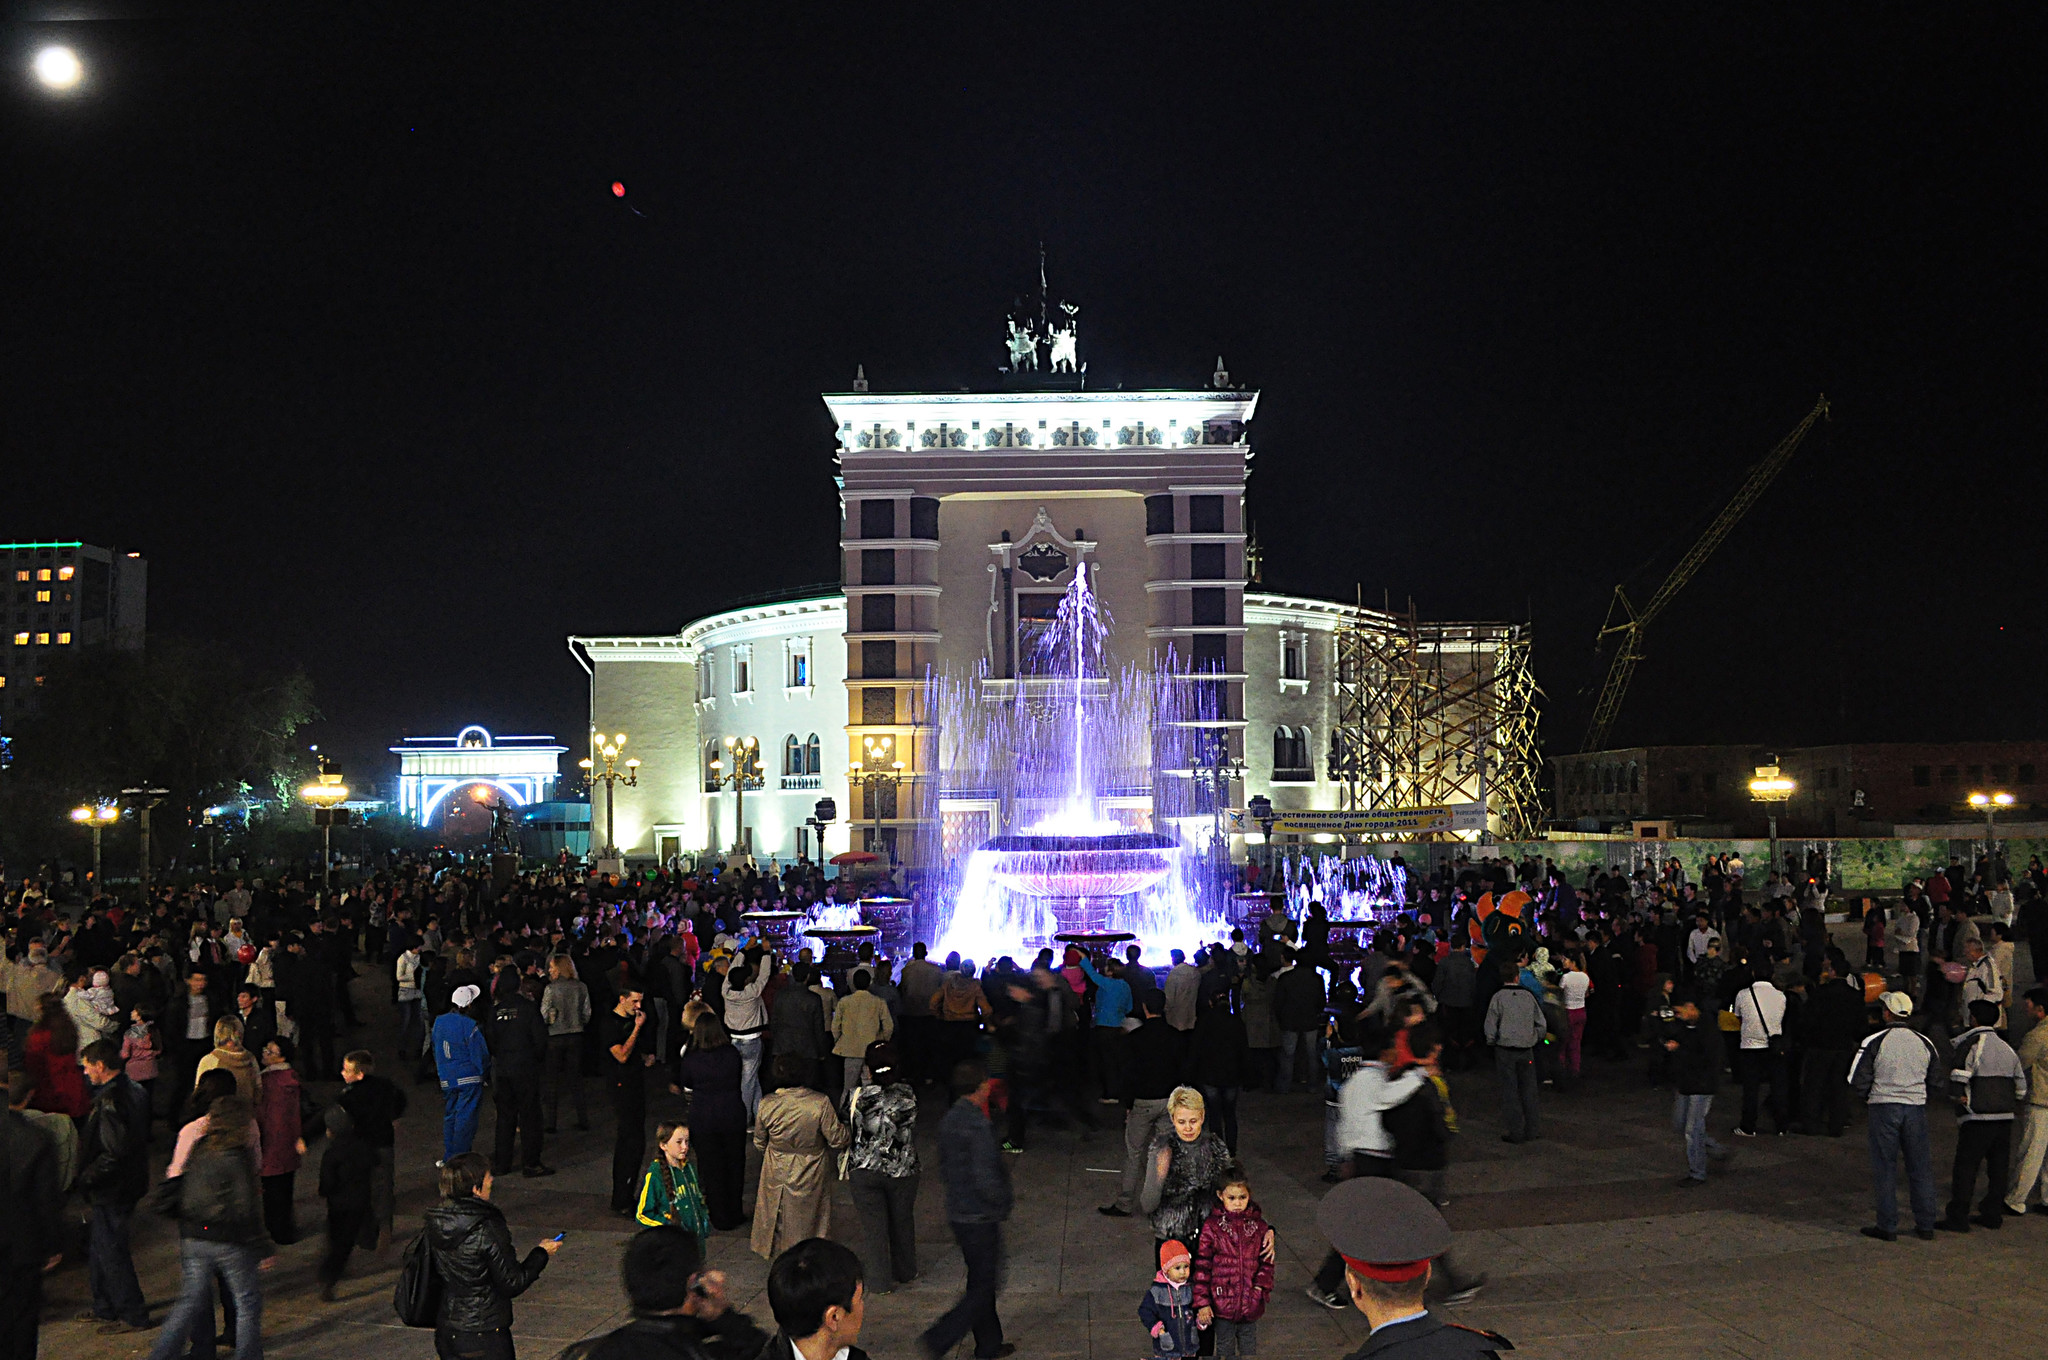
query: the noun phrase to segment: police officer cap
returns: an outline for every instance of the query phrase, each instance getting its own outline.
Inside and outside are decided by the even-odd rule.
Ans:
[[[1451,1230],[1440,1212],[1420,1193],[1398,1180],[1370,1177],[1344,1181],[1326,1195],[1317,1208],[1317,1223],[1336,1251],[1363,1276],[1396,1282],[1420,1277],[1431,1259],[1443,1254],[1451,1244]]]

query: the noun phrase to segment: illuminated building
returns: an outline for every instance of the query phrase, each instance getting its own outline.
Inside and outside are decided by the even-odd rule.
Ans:
[[[49,660],[77,648],[106,644],[129,651],[143,647],[146,618],[147,562],[137,553],[125,553],[76,541],[0,543],[0,589],[7,591],[0,614],[5,620],[4,655],[0,655],[0,717],[17,718],[32,708]]]
[[[1167,673],[1206,696],[1201,719],[1211,770],[1159,759],[1152,787],[1130,790],[1119,818],[1209,823],[1188,812],[1265,793],[1279,809],[1410,806],[1418,798],[1477,801],[1502,785],[1509,728],[1468,718],[1459,688],[1488,693],[1504,656],[1526,667],[1526,629],[1498,624],[1421,625],[1373,609],[1262,592],[1248,570],[1244,496],[1258,393],[1232,384],[1220,361],[1208,387],[1166,391],[1085,391],[1078,375],[1023,373],[1037,390],[887,394],[856,388],[823,396],[836,428],[842,581],[839,592],[728,609],[661,636],[571,637],[569,648],[590,676],[593,731],[630,733],[640,784],[618,790],[618,843],[630,858],[748,847],[758,856],[822,858],[855,847],[917,861],[932,844],[988,833],[990,810],[967,790],[933,789],[933,716],[926,710],[928,674],[972,675],[986,701],[1032,686],[1031,645],[1079,568],[1115,621],[1107,642],[1110,664]],[[1359,757],[1388,701],[1367,693],[1365,667],[1344,662],[1364,644],[1408,655],[1405,695],[1436,686],[1442,723],[1413,742],[1415,768]],[[709,770],[728,737],[758,741],[763,778],[744,793],[745,828],[734,826],[740,799]],[[902,779],[849,780],[852,755],[882,748]],[[839,813],[820,846],[808,821],[820,796],[833,797]],[[1221,795],[1189,793],[1218,763],[1224,767]],[[1534,809],[1533,773],[1513,794]]]
[[[425,827],[445,810],[448,800],[462,790],[487,799],[499,796],[516,808],[552,801],[560,757],[568,750],[549,736],[495,736],[481,726],[470,725],[452,737],[410,737],[389,749],[400,757],[398,812]]]

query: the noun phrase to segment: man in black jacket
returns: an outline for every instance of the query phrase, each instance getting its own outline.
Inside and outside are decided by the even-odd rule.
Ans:
[[[1277,1093],[1294,1089],[1295,1054],[1298,1047],[1307,1047],[1311,1089],[1320,1084],[1323,1069],[1322,1044],[1325,1025],[1325,991],[1321,973],[1291,949],[1285,953],[1287,964],[1275,979],[1272,1006],[1281,1041],[1280,1066],[1275,1076],[1274,1089]],[[1132,1055],[1134,1070],[1137,1056]]]
[[[335,1060],[335,980],[333,971],[324,961],[310,959],[304,936],[294,935],[288,947],[289,973],[292,994],[290,1012],[299,1024],[302,1065],[307,1080],[333,1080],[337,1075]],[[284,974],[280,974],[280,989],[284,984]]]
[[[1706,1184],[1708,1158],[1721,1159],[1727,1150],[1707,1133],[1707,1120],[1716,1091],[1723,1045],[1718,1028],[1703,1024],[1697,997],[1687,990],[1674,994],[1675,1022],[1666,1030],[1662,1045],[1670,1053],[1676,1092],[1673,1108],[1673,1128],[1685,1136],[1688,1172],[1679,1185],[1693,1187]]]
[[[1846,958],[1839,949],[1829,949],[1803,1015],[1804,1056],[1801,1069],[1801,1121],[1793,1126],[1794,1133],[1817,1135],[1824,1129],[1829,1137],[1843,1137],[1849,1115],[1848,1075],[1856,1051],[1869,1031],[1869,1019],[1860,976],[1848,972]]]
[[[124,1074],[119,1043],[101,1039],[86,1046],[81,1056],[82,1071],[95,1090],[80,1153],[79,1185],[86,1191],[90,1205],[89,1270],[93,1318],[105,1333],[142,1331],[148,1327],[148,1308],[130,1255],[130,1224],[135,1206],[147,1191],[149,1178],[147,1136],[150,1117],[148,1098],[142,1087]]]
[[[371,1189],[371,1212],[364,1224],[357,1245],[366,1250],[380,1250],[390,1239],[394,1209],[394,1122],[404,1115],[407,1105],[405,1093],[388,1079],[376,1075],[374,1055],[368,1050],[355,1050],[344,1056],[341,1069],[343,1089],[336,1101],[348,1112],[358,1136],[375,1151],[376,1163]]]
[[[676,1227],[656,1227],[639,1232],[627,1245],[622,1266],[623,1280],[635,1320],[609,1334],[571,1347],[564,1360],[757,1360],[771,1339],[747,1314],[729,1307],[725,1272],[704,1270],[701,1249],[692,1233]]]
[[[1099,1207],[1099,1212],[1112,1217],[1127,1217],[1132,1213],[1143,1177],[1146,1154],[1155,1136],[1172,1129],[1167,1097],[1182,1080],[1183,1040],[1160,1016],[1160,994],[1147,993],[1141,1003],[1143,1018],[1138,1028],[1128,1034],[1127,1059],[1131,1104],[1126,1117],[1126,1147],[1118,1196],[1112,1204]]]
[[[974,1334],[976,1360],[998,1360],[1013,1353],[1016,1346],[1005,1342],[997,1307],[1002,1255],[1001,1226],[1013,1208],[1013,1191],[988,1113],[992,1086],[985,1066],[973,1058],[958,1063],[951,1077],[955,1102],[942,1122],[938,1139],[939,1169],[946,1191],[946,1211],[949,1225],[964,1255],[966,1280],[963,1297],[920,1336],[919,1346],[926,1357],[944,1357],[970,1330]]]
[[[509,1175],[516,1133],[520,1135],[523,1175],[531,1179],[554,1174],[542,1161],[543,1141],[541,1083],[548,1041],[547,1024],[536,1001],[523,992],[517,971],[507,968],[498,974],[496,998],[487,1025],[487,1040],[490,1046],[496,1119],[493,1164],[493,1175]]]

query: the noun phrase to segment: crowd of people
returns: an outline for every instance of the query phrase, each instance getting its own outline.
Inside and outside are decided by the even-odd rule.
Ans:
[[[262,1271],[297,1238],[296,1174],[313,1157],[327,1216],[317,1278],[329,1300],[355,1253],[394,1246],[394,1132],[413,1088],[439,1088],[441,1198],[420,1238],[446,1286],[436,1332],[442,1355],[510,1356],[511,1299],[538,1279],[559,1239],[518,1256],[490,1193],[498,1177],[546,1178],[565,1103],[579,1131],[607,1104],[614,1124],[610,1207],[641,1231],[626,1257],[652,1271],[641,1321],[591,1354],[646,1354],[657,1336],[688,1333],[711,1355],[743,1336],[703,1258],[711,1234],[743,1227],[793,1304],[773,1311],[797,1351],[824,1360],[858,1335],[863,1299],[918,1278],[919,1116],[931,1087],[950,1100],[930,1136],[966,1291],[923,1335],[934,1356],[971,1336],[979,1360],[1010,1353],[997,1308],[1010,1170],[1043,1125],[1122,1129],[1122,1172],[1105,1216],[1147,1215],[1157,1255],[1140,1310],[1156,1356],[1254,1353],[1276,1253],[1241,1158],[1240,1099],[1250,1089],[1322,1094],[1325,1179],[1386,1181],[1437,1207],[1459,1124],[1446,1074],[1492,1065],[1506,1143],[1540,1140],[1545,1089],[1570,1093],[1592,1061],[1640,1063],[1643,1081],[1670,1088],[1688,1187],[1730,1153],[1707,1130],[1724,1072],[1742,1089],[1736,1136],[1844,1136],[1855,1104],[1866,1107],[1879,1239],[1897,1237],[1896,1173],[1903,1159],[1916,1232],[1988,1227],[2038,1206],[2048,1124],[2047,991],[2014,991],[2015,945],[2048,955],[2048,872],[1956,864],[1863,913],[1864,958],[1854,965],[1828,934],[1824,874],[1772,869],[1752,895],[1740,860],[1713,858],[1695,884],[1676,861],[1569,882],[1552,863],[1459,859],[1426,876],[1365,936],[1313,903],[1298,921],[1282,906],[1152,963],[1070,947],[984,961],[781,944],[747,928],[747,912],[823,904],[832,888],[807,864],[785,874],[655,872],[621,883],[562,866],[501,882],[462,864],[402,861],[330,895],[293,878],[164,885],[143,902],[58,903],[31,881],[6,901],[9,1111],[0,1128],[8,1232],[0,1344],[32,1356],[42,1280],[72,1245],[65,1196],[83,1200],[92,1318],[111,1333],[152,1326],[131,1259],[131,1220],[144,1205],[179,1223],[182,1283],[151,1357],[261,1352]],[[1947,1104],[1960,1122],[1948,1206],[1936,1206],[1927,1115]],[[1328,1308],[1362,1307],[1357,1263],[1332,1250],[1308,1292]],[[1469,1299],[1485,1282],[1438,1250],[1425,1274],[1432,1303]],[[380,1054],[350,1041],[368,1006],[387,1007],[395,1041]],[[858,1250],[832,1246],[834,1182],[847,1180]],[[155,1179],[149,1158],[159,1119],[171,1160]],[[703,1287],[675,1299],[672,1273],[686,1264]],[[488,1153],[475,1149],[487,1094],[495,1114]],[[650,1093],[665,1109],[648,1142]]]

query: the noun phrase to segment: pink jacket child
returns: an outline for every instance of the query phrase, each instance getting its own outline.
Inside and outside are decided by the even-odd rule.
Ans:
[[[159,1074],[160,1053],[154,1032],[148,1022],[138,1021],[128,1027],[123,1038],[121,1051],[126,1075],[132,1080],[142,1083],[153,1081]]]
[[[1263,1314],[1274,1283],[1274,1265],[1264,1258],[1264,1248],[1270,1230],[1257,1204],[1251,1200],[1244,1186],[1224,1186],[1223,1195],[1237,1190],[1244,1207],[1235,1211],[1220,1202],[1211,1207],[1198,1236],[1192,1285],[1195,1306],[1213,1308],[1216,1317],[1232,1323],[1255,1323]]]

